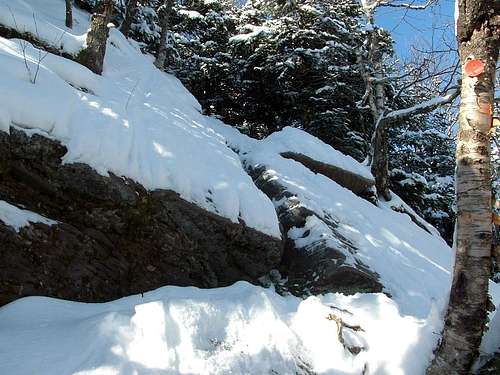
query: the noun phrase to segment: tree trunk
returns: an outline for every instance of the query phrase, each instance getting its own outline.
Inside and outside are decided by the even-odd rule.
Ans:
[[[98,74],[102,74],[104,60],[106,49],[106,44],[109,32],[108,25],[110,17],[110,8],[108,2],[104,8],[105,14],[92,14],[90,29],[87,35],[86,42],[87,46],[78,56],[78,61],[83,65],[87,67],[95,73]]]
[[[376,123],[372,141],[371,173],[375,178],[375,184],[378,196],[383,197],[386,201],[390,201],[392,197],[391,196],[389,186],[388,163],[388,123],[380,118],[377,124]]]
[[[121,26],[120,31],[126,36],[124,37],[128,37],[132,23],[134,20],[136,16],[138,9],[138,0],[129,0],[127,5],[126,7],[126,11],[125,18]]]
[[[459,0],[459,15],[457,28],[460,56],[462,67],[462,99],[460,109],[460,127],[458,135],[456,157],[457,161],[456,178],[457,193],[456,255],[452,286],[442,339],[433,362],[427,371],[428,375],[458,374],[468,374],[471,367],[478,353],[487,314],[488,281],[490,274],[492,216],[491,205],[490,144],[489,133],[492,121],[495,69],[498,57],[500,33],[494,19],[499,17],[498,6],[494,13],[494,0]],[[465,68],[470,59],[479,60],[484,64],[484,71],[473,77]]]
[[[380,51],[378,32],[375,27],[369,38],[370,47],[369,58],[371,63],[374,67],[374,77],[376,80],[373,86],[373,90],[370,107],[375,125],[374,131],[372,138],[370,161],[371,172],[375,178],[376,184],[377,195],[388,201],[391,200],[391,196],[389,187],[388,164],[388,124],[383,120],[386,103],[386,98],[384,84],[382,83],[383,73],[383,55]],[[374,26],[373,13],[368,18],[369,23]]]
[[[494,272],[500,274],[500,227],[499,225],[495,225],[493,230],[492,249],[492,253],[494,268]],[[500,280],[498,279],[494,281],[500,282]]]
[[[160,69],[163,69],[164,67],[167,56],[167,43],[168,29],[170,18],[173,8],[174,4],[174,0],[166,0],[162,6],[159,13],[161,31],[159,43],[159,47],[157,57],[154,63],[155,66]]]
[[[66,0],[65,3],[66,5],[65,22],[66,27],[71,28],[73,27],[72,7],[72,3],[71,0]]]

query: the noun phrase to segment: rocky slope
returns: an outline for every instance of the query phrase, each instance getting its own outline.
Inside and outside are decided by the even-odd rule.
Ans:
[[[10,134],[0,132],[0,199],[41,214],[59,222],[52,226],[36,223],[17,231],[0,221],[0,305],[24,296],[41,295],[83,301],[103,301],[149,290],[168,284],[207,287],[225,286],[238,280],[256,281],[280,263],[283,245],[280,240],[204,210],[182,199],[174,191],[162,190],[148,191],[133,181],[115,176],[103,177],[85,164],[62,164],[61,159],[67,150],[59,142],[37,135],[28,136],[22,131],[12,128]]]

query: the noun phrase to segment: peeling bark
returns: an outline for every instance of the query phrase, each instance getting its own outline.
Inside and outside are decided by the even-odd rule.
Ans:
[[[473,362],[477,356],[487,315],[488,285],[490,271],[492,215],[491,210],[490,137],[489,133],[491,128],[495,72],[500,43],[500,30],[494,19],[499,17],[498,1],[490,0],[459,0],[458,37],[460,56],[462,67],[471,59],[478,59],[485,65],[483,73],[476,77],[469,77],[462,68],[462,99],[460,109],[460,129],[458,134],[456,155],[457,163],[456,181],[457,189],[456,258],[452,286],[442,339],[433,362],[427,371],[427,375],[458,374],[468,374]]]

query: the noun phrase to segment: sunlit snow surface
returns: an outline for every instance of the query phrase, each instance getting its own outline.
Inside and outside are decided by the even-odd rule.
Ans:
[[[170,189],[176,191],[185,199],[235,222],[242,220],[249,226],[275,237],[280,237],[278,221],[271,201],[257,189],[243,169],[239,158],[225,143],[225,139],[213,129],[211,118],[201,115],[201,106],[177,79],[154,68],[149,58],[143,55],[116,30],[112,29],[108,42],[103,76],[97,76],[84,67],[67,59],[42,52],[20,41],[0,39],[0,65],[2,72],[0,76],[0,130],[8,131],[9,125],[13,124],[23,128],[37,128],[60,140],[68,149],[64,163],[81,162],[88,164],[104,175],[110,172],[134,179],[149,189]],[[49,43],[61,31],[52,15],[64,10],[64,2],[57,0],[34,2],[0,0],[0,22],[9,21],[8,26],[19,27],[41,37]],[[81,12],[75,12],[81,32],[87,19]],[[70,30],[62,30],[64,38],[83,44],[85,37],[70,39]],[[74,44],[68,51],[75,52]]]
[[[0,373],[21,375],[90,374],[293,374],[303,366],[311,366],[319,374],[360,374],[366,362],[373,373],[394,374],[418,374],[428,356],[429,339],[433,343],[433,322],[400,315],[396,304],[383,294],[346,296],[333,294],[319,298],[311,297],[304,301],[293,297],[283,298],[273,292],[241,282],[224,289],[203,290],[192,288],[166,287],[144,295],[130,297],[106,304],[82,304],[37,297],[24,298],[0,309]],[[357,343],[368,348],[357,356],[350,354],[337,340],[336,322],[326,319],[332,312],[352,325],[360,324],[364,332],[344,332],[347,341]],[[337,308],[348,309],[342,313]]]
[[[47,225],[53,225],[58,222],[51,220],[33,212],[27,210],[21,209],[4,201],[0,200],[0,221],[7,225],[12,227],[17,231],[26,226],[30,225],[30,223],[43,223]]]
[[[291,150],[369,177],[365,167],[298,130],[288,128],[262,141],[251,140],[217,120],[200,115],[199,105],[174,77],[162,73],[116,30],[111,30],[103,76],[97,76],[78,64],[50,54],[44,57],[34,81],[39,52],[28,45],[25,49],[29,70],[25,67],[22,42],[0,39],[0,130],[8,131],[10,125],[41,133],[61,141],[68,149],[64,162],[85,162],[104,175],[109,172],[134,178],[149,189],[168,188],[206,209],[236,221],[242,218],[249,226],[279,237],[278,223],[273,203],[258,190],[243,169],[242,163],[252,167],[265,166],[270,174],[318,216],[307,220],[313,237],[335,238],[321,219],[326,218],[339,224],[337,230],[357,248],[357,257],[379,274],[388,294],[329,295],[302,300],[292,297],[281,297],[272,291],[242,283],[226,288],[209,290],[170,287],[104,304],[84,304],[37,297],[25,298],[0,308],[0,374],[28,375],[189,374],[361,374],[414,375],[423,373],[438,338],[450,283],[451,249],[432,231],[432,235],[412,223],[408,216],[364,201],[326,177],[312,172],[299,163],[279,156],[282,151]],[[38,34],[41,39],[74,54],[82,47],[89,16],[75,8],[75,31],[63,28],[64,2],[60,0],[28,1],[0,0],[0,23]],[[359,325],[363,330],[342,330],[346,345],[363,347],[358,356],[351,353],[338,341],[336,322],[326,318],[332,313],[352,326]],[[498,335],[493,328],[487,335],[482,350],[491,351],[500,344]],[[498,286],[492,285],[493,302],[500,306]],[[298,229],[291,233],[299,241],[307,241]],[[498,313],[492,320],[491,327],[498,327]],[[239,156],[228,147],[241,151]]]

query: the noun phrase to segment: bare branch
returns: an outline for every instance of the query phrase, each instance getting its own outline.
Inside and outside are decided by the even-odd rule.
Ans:
[[[410,117],[431,112],[437,108],[452,102],[460,95],[460,90],[458,86],[451,93],[444,96],[440,96],[423,102],[415,106],[404,109],[393,111],[386,114],[384,116],[379,122],[389,123],[400,122],[405,120]]]
[[[414,4],[418,1],[412,1],[408,3],[400,3],[396,1],[377,1],[377,6],[384,7],[402,8],[414,10],[424,10],[431,6],[438,1],[436,0],[429,0],[422,4]]]

